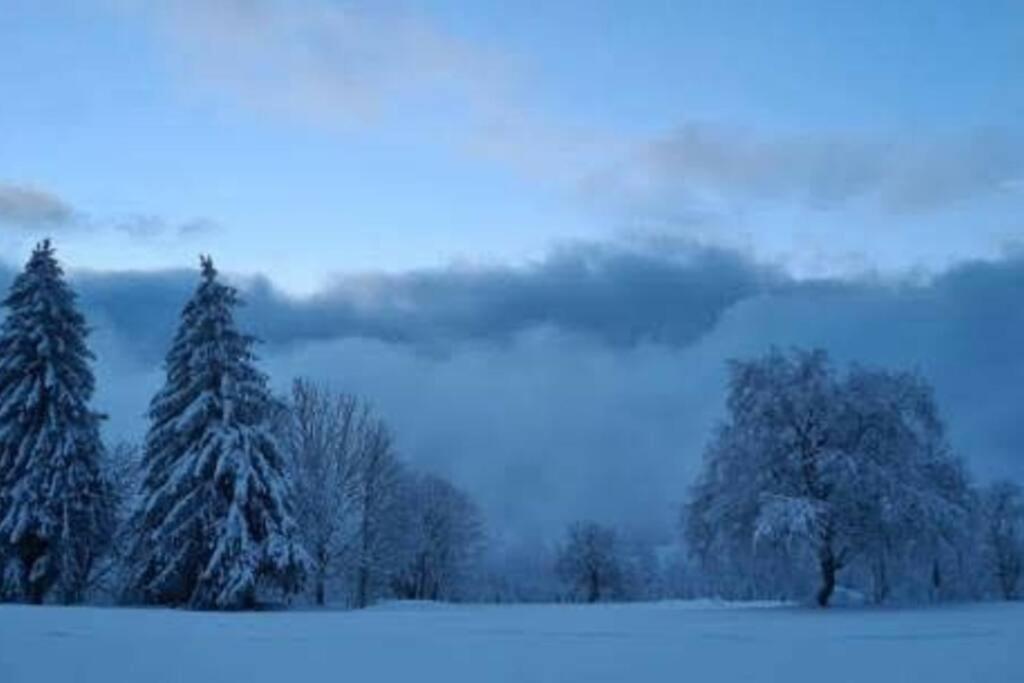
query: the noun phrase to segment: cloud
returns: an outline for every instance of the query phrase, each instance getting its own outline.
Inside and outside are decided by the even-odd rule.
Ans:
[[[59,197],[47,191],[27,186],[0,182],[0,224],[6,224],[29,229],[63,227],[74,220],[75,213],[72,207]]]
[[[554,534],[569,519],[588,516],[671,532],[676,507],[700,464],[702,449],[723,409],[726,359],[762,353],[772,345],[820,346],[829,350],[840,364],[855,362],[920,370],[934,385],[955,446],[980,477],[1009,476],[1024,480],[1024,427],[1018,415],[1024,400],[1024,310],[1019,305],[1024,253],[996,261],[967,263],[927,279],[795,280],[731,252],[692,248],[669,242],[656,245],[580,244],[563,248],[530,266],[434,270],[345,278],[316,297],[293,300],[264,279],[237,279],[247,304],[240,314],[245,327],[266,339],[258,352],[277,389],[284,390],[294,375],[309,375],[370,398],[395,428],[402,454],[419,465],[447,473],[478,495],[492,523],[513,535]],[[160,365],[181,310],[197,279],[193,270],[153,272],[71,273],[91,325],[100,379],[99,407],[110,414],[109,434],[138,434],[144,426],[144,407],[160,380]],[[12,275],[0,268],[0,287]]]
[[[886,136],[851,133],[817,134],[773,134],[712,124],[690,123],[662,136],[636,143],[630,155],[589,176],[583,186],[594,196],[611,194],[637,211],[707,211],[732,206],[771,202],[788,202],[815,210],[838,209],[860,201],[892,214],[940,211],[957,203],[1014,193],[1024,175],[1024,136],[1005,130],[972,130],[944,136],[912,133]]]
[[[499,268],[453,268],[346,277],[318,295],[299,299],[286,296],[262,276],[241,281],[247,304],[242,314],[266,343],[283,347],[343,338],[366,339],[406,345],[420,352],[447,354],[465,343],[512,344],[521,334],[545,329],[616,348],[646,343],[689,344],[708,331],[725,310],[744,298],[782,284],[783,276],[772,269],[755,267],[735,253],[665,242],[657,252],[644,246],[630,247],[583,243],[557,250],[530,266]],[[82,273],[77,276],[83,298],[105,320],[135,340],[137,351],[153,361],[178,313],[173,301],[184,301],[195,277],[190,271],[165,271],[156,273]]]
[[[620,149],[620,141],[607,134],[568,124],[544,113],[523,91],[524,73],[540,67],[489,45],[468,41],[400,3],[338,3],[327,0],[186,0],[174,3],[122,2],[154,32],[159,50],[190,90],[221,104],[312,125],[333,132],[386,123],[398,124],[391,132],[420,145],[449,145],[455,152],[509,167],[541,184],[569,187],[590,167],[591,159],[608,159],[610,151]]]
[[[223,227],[217,222],[208,218],[195,218],[179,223],[176,227],[177,236],[182,237],[204,235],[220,230]]]
[[[104,224],[115,230],[136,239],[143,240],[154,240],[164,238],[178,239],[209,234],[220,229],[220,225],[210,219],[202,218],[195,218],[181,222],[172,222],[160,216],[151,214],[134,214],[117,218],[108,219]]]
[[[54,192],[30,186],[0,182],[0,226],[7,224],[21,228],[26,232],[48,231],[57,228],[74,232],[94,232],[112,230],[137,240],[178,239],[204,235],[220,229],[219,224],[209,218],[197,217],[182,221],[174,221],[155,214],[94,215],[75,206],[70,201]]]
[[[414,154],[442,146],[468,164],[495,164],[518,173],[535,192],[554,193],[604,231],[641,228],[675,232],[716,247],[749,248],[800,273],[847,272],[866,263],[891,271],[916,267],[943,268],[962,257],[986,257],[996,253],[1005,239],[1022,231],[1014,219],[1024,204],[1024,137],[1018,129],[968,128],[947,131],[842,129],[803,133],[687,121],[663,132],[634,133],[571,108],[550,108],[531,82],[543,83],[543,65],[530,63],[528,55],[469,41],[423,13],[413,14],[404,3],[342,4],[319,0],[187,0],[175,3],[129,3],[157,38],[157,48],[189,87],[231,110],[314,125],[321,132],[366,123],[392,147],[397,143]],[[913,250],[930,231],[942,237]],[[643,130],[642,120],[629,128]]]
[[[412,98],[432,100],[435,104],[458,102],[459,106],[481,107],[493,99],[498,82],[496,61],[479,47],[471,47],[420,17],[362,5],[340,4],[318,0],[295,3],[278,0],[187,0],[167,5],[131,4],[155,27],[172,62],[213,94],[226,94],[247,105],[309,119],[331,125],[393,112]]]

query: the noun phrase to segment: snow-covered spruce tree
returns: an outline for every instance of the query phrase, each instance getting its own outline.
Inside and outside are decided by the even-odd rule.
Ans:
[[[104,450],[99,436],[100,416],[88,407],[94,390],[94,378],[89,365],[92,355],[86,345],[87,327],[48,240],[37,245],[24,271],[15,279],[3,304],[8,313],[0,331],[0,561],[3,570],[0,594],[4,599],[39,603],[49,598],[66,603],[81,601],[97,556],[101,555],[112,530],[112,516],[98,466]]]
[[[254,338],[238,331],[232,314],[239,301],[236,290],[220,282],[211,259],[201,258],[201,282],[182,312],[181,322],[165,362],[166,382],[152,400],[149,412],[150,426],[146,437],[140,505],[133,522],[135,532],[127,599],[144,603],[178,605],[201,609],[245,609],[255,606],[258,588],[265,587],[289,596],[301,588],[309,561],[299,541],[285,462],[271,430],[274,407],[265,376],[255,367]]]

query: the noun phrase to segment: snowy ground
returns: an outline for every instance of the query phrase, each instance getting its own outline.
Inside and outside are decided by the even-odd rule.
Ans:
[[[944,682],[1024,681],[1024,604],[988,604],[908,610],[835,609],[826,612],[797,607],[734,607],[703,603],[666,603],[600,606],[447,606],[393,603],[362,612],[302,611],[234,615],[161,610],[0,606],[0,680],[4,683],[94,682],[111,683],[211,682],[400,681],[488,682],[493,681],[626,681],[630,682],[689,681],[883,682],[887,681]]]

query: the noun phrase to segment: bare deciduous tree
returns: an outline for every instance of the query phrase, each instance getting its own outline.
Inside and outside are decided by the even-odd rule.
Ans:
[[[369,408],[353,396],[335,392],[308,379],[297,379],[294,383],[278,432],[289,458],[292,476],[297,495],[297,515],[304,544],[314,563],[312,584],[316,603],[323,606],[326,599],[326,586],[329,579],[337,574],[354,523],[352,505],[358,461],[358,453],[370,424]]]
[[[352,494],[352,505],[358,522],[351,543],[350,579],[352,604],[359,609],[368,606],[388,583],[389,575],[394,568],[397,542],[394,531],[401,477],[403,469],[393,447],[393,438],[386,424],[380,420],[370,420],[362,432],[356,455]]]
[[[483,526],[478,508],[469,496],[445,479],[435,475],[421,474],[406,477],[403,487],[402,503],[403,539],[403,563],[400,571],[394,578],[393,587],[396,594],[407,599],[447,600],[461,598],[478,561],[483,542]]]

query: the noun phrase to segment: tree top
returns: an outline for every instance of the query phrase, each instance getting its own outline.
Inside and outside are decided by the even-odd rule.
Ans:
[[[213,263],[212,257],[208,255],[200,255],[201,274],[204,280],[211,281],[215,279],[217,274],[217,271]]]

